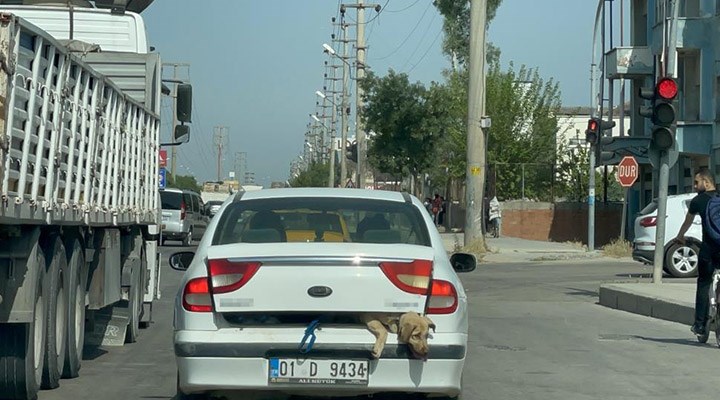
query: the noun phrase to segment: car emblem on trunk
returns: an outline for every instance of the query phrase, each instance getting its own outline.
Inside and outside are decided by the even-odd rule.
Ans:
[[[312,297],[326,297],[332,294],[332,289],[326,286],[314,286],[310,288],[309,288],[307,292]]]

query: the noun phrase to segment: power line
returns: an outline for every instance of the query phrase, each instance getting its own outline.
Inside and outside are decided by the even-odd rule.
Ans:
[[[426,29],[418,42],[418,44],[405,62],[400,69],[401,71],[405,69],[406,66],[414,56],[421,46],[423,41],[425,38],[429,30],[430,29]],[[430,28],[432,25],[434,21],[438,14],[434,14],[433,17],[430,22],[428,28]]]
[[[373,58],[373,60],[383,60],[389,58],[402,48],[407,41],[413,34],[419,26],[422,21],[423,21],[426,14],[433,2],[429,2],[427,6],[422,15],[408,35],[405,38],[392,52],[385,56],[378,58]]]
[[[417,4],[420,0],[417,0],[410,5],[402,9],[398,10],[386,10],[386,12],[391,13],[397,13],[402,12],[411,8]],[[432,4],[431,2],[430,4]]]
[[[409,73],[422,62],[425,57],[434,46],[440,36],[442,32],[442,30],[440,30],[433,41],[425,52],[421,57],[407,72],[408,73]]]

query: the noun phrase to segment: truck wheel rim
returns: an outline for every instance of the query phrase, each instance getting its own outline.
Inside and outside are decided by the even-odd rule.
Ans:
[[[64,289],[61,282],[61,286],[58,292],[56,308],[56,349],[58,352],[58,358],[63,354],[60,354],[63,344],[63,335],[66,329],[67,306],[65,302],[66,300]]]
[[[74,303],[75,311],[75,319],[73,322],[75,326],[75,339],[76,349],[79,356],[80,357],[82,353],[81,339],[82,335],[82,329],[84,329],[84,317],[83,313],[84,309],[84,297],[80,295],[83,293],[80,289],[82,284],[78,281],[78,287],[75,304]]]
[[[34,366],[36,371],[40,369],[42,356],[41,356],[43,349],[44,323],[45,317],[42,296],[37,298],[35,306],[34,325]],[[38,290],[42,290],[42,288],[38,288]]]

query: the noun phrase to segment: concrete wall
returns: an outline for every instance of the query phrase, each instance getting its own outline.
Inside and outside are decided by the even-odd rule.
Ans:
[[[560,242],[575,241],[587,244],[587,222],[588,218],[587,203],[551,203],[510,201],[502,203],[502,235],[507,236],[535,240]],[[595,219],[596,230],[595,235],[595,242],[597,247],[603,246],[620,235],[620,226],[622,215],[622,203],[610,203],[606,205],[602,203],[597,203],[595,208],[596,212]]]

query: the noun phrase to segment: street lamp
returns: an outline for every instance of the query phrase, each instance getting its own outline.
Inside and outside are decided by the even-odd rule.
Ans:
[[[329,44],[325,43],[322,45],[325,51],[331,55],[336,55],[336,52]]]

